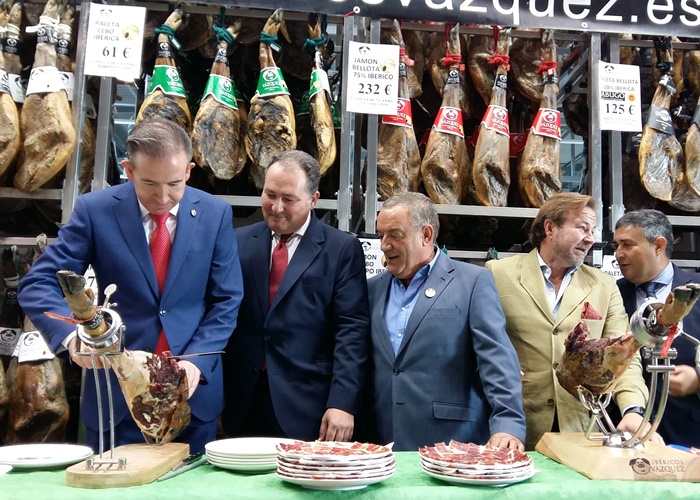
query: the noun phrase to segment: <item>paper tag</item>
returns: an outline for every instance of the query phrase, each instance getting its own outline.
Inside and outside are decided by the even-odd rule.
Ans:
[[[70,38],[59,38],[56,47],[56,51],[57,55],[61,55],[69,57],[70,55],[69,48],[70,42]]]
[[[75,81],[73,72],[67,72],[59,71],[59,73],[63,87],[66,91],[68,96],[68,100],[72,102],[74,90],[74,83]]]
[[[399,62],[398,73],[399,78],[407,78],[407,67],[405,63],[405,62],[400,61],[402,62]]]
[[[204,91],[203,99],[210,95],[212,95],[215,100],[221,104],[235,110],[238,110],[235,97],[233,81],[231,79],[221,75],[210,75]]]
[[[217,49],[217,52],[215,57],[214,62],[224,63],[228,65],[227,50],[221,47]]]
[[[2,45],[2,49],[5,53],[12,54],[18,54],[19,40],[17,36],[10,35],[5,41]]]
[[[16,346],[13,356],[18,358],[18,362],[21,363],[34,361],[49,360],[53,359],[55,356],[51,351],[43,335],[37,330],[22,333]]]
[[[42,43],[54,44],[55,45],[57,41],[53,27],[47,26],[41,26],[36,30],[37,38],[37,44]]]
[[[0,327],[0,356],[12,356],[14,352],[19,339],[21,334],[21,328],[12,328]]]
[[[493,105],[489,105],[483,118],[482,122],[486,128],[494,131],[505,136],[509,136],[509,117],[508,110],[504,107]]]
[[[411,100],[410,99],[402,98],[398,98],[397,109],[397,115],[382,115],[382,123],[411,128],[413,127]]]
[[[557,72],[556,68],[550,68],[547,72],[543,73],[543,83],[546,84],[558,84],[558,79]]]
[[[325,90],[330,99],[331,97],[330,85],[327,74],[323,69],[317,69],[312,72],[310,80],[309,99],[318,93]]]
[[[157,54],[156,58],[173,58],[173,54],[170,47],[170,43],[168,42],[160,42],[158,45]]]
[[[460,78],[459,71],[455,69],[450,69],[448,72],[448,77],[446,81],[446,85],[449,84],[455,84],[459,85],[460,83]]]
[[[509,149],[509,157],[516,158],[519,154],[524,148],[526,144],[527,134],[517,133],[510,134]]]
[[[668,109],[660,106],[650,106],[647,122],[647,126],[662,133],[670,135],[675,135],[672,118]]]
[[[494,83],[494,87],[496,87],[502,89],[507,90],[508,86],[508,80],[507,75],[503,74],[498,74],[495,78]]]
[[[186,98],[186,95],[183,84],[176,67],[165,65],[159,65],[155,66],[148,93],[150,94],[159,89],[165,94],[173,96],[178,96]]]
[[[446,106],[442,106],[438,112],[433,127],[436,131],[456,135],[463,138],[464,136],[464,132],[462,118],[462,112],[460,108]]]
[[[26,95],[42,93],[46,93],[57,92],[64,89],[64,85],[57,68],[53,66],[43,66],[41,67],[33,68],[31,72],[27,87]]]
[[[532,130],[535,134],[560,140],[561,139],[560,112],[556,110],[547,108],[540,108],[538,111],[532,126]]]
[[[0,93],[5,93],[10,94],[9,82],[9,78],[8,75],[4,69],[0,69]]]
[[[670,94],[675,94],[677,89],[676,88],[673,82],[673,80],[671,76],[667,74],[667,75],[662,76],[660,80],[659,81],[658,86],[664,86]]]
[[[339,108],[335,102],[331,106],[331,110],[332,114],[334,129],[341,129],[342,119],[341,113]]]
[[[310,114],[310,91],[307,91],[302,95],[298,109],[297,116],[306,115]]]
[[[283,95],[289,95],[289,90],[279,67],[269,67],[262,70],[260,74],[256,92],[260,96]]]
[[[22,81],[21,76],[17,74],[8,73],[8,83],[13,100],[17,103],[24,103],[26,94],[26,88]]]

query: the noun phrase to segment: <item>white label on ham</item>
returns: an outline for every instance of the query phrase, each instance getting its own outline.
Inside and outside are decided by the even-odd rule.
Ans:
[[[9,82],[9,80],[8,75],[4,69],[0,69],[0,93],[10,93]]]
[[[19,363],[54,359],[55,355],[51,351],[47,343],[42,334],[35,330],[22,333],[16,346],[13,356],[18,358]]]
[[[560,140],[561,138],[560,113],[556,110],[548,108],[540,108],[538,111],[532,126],[532,132],[539,135]]]
[[[8,83],[13,100],[17,103],[24,103],[26,93],[26,89],[21,80],[21,76],[17,74],[9,73],[8,76]]]
[[[382,115],[382,123],[411,128],[413,127],[412,112],[411,102],[410,99],[402,98],[398,98],[397,111],[397,115]]]
[[[26,95],[44,93],[48,93],[57,92],[64,89],[64,84],[57,68],[53,66],[43,66],[41,67],[33,68],[31,72],[27,87]]]
[[[509,136],[509,119],[508,110],[504,107],[493,105],[489,105],[487,110],[483,118],[482,122],[486,128],[494,131],[507,137]]]
[[[69,101],[72,101],[74,92],[74,76],[72,72],[59,71],[60,76],[63,86],[67,93]]]
[[[15,350],[18,341],[21,334],[21,328],[9,328],[0,326],[0,356],[12,356]]]
[[[461,109],[448,106],[443,106],[439,109],[433,127],[436,131],[456,135],[463,138],[464,136],[464,132]]]

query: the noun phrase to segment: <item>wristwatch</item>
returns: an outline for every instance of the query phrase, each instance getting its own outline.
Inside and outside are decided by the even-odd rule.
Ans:
[[[641,406],[631,406],[627,408],[623,411],[623,416],[628,414],[631,413],[636,413],[642,416],[643,416],[645,412],[645,408]]]

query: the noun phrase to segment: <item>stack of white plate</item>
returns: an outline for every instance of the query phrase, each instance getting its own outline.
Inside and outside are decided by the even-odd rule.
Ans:
[[[439,443],[432,447],[424,447],[420,449],[421,465],[424,472],[433,477],[449,483],[460,484],[490,486],[504,486],[527,480],[536,473],[532,457],[519,451],[478,445],[471,443],[462,443],[452,440],[449,444]]]
[[[277,447],[278,453],[278,463],[276,475],[285,481],[310,489],[323,490],[346,490],[363,488],[391,477],[396,467],[396,463],[390,446],[362,443],[328,442],[300,442],[292,444],[281,444]]]
[[[248,473],[270,472],[275,470],[277,465],[277,445],[281,443],[293,443],[297,441],[280,438],[250,437],[252,438],[236,438],[214,441],[204,445],[208,462],[220,468]]]

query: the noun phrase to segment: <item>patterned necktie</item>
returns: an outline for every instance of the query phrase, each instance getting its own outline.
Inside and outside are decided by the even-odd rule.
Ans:
[[[157,280],[159,292],[162,293],[167,275],[170,258],[171,248],[170,234],[166,226],[166,222],[170,214],[166,213],[158,215],[154,214],[149,214],[156,224],[156,228],[151,235],[149,246]],[[161,328],[156,346],[155,353],[160,354],[169,349],[169,345],[163,329]]]
[[[272,259],[269,280],[269,306],[271,306],[278,290],[288,264],[288,252],[286,243],[291,234],[284,235],[281,235],[279,243],[275,247],[272,254]]]
[[[663,285],[659,283],[652,281],[640,284],[638,287],[644,291],[646,298],[657,298],[656,293]]]

